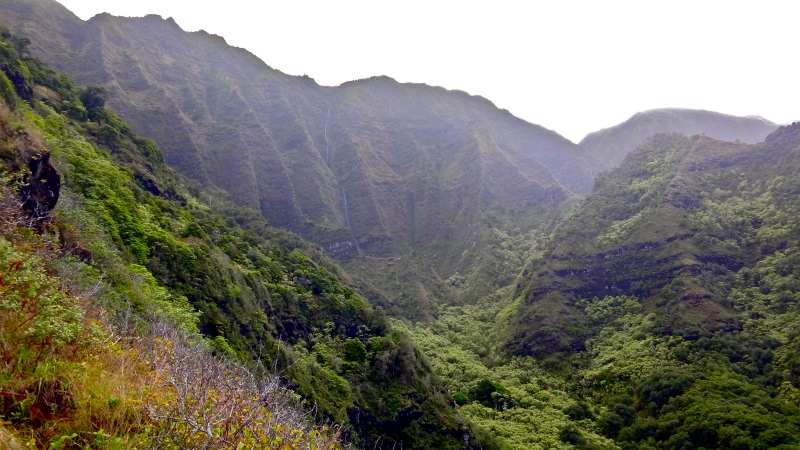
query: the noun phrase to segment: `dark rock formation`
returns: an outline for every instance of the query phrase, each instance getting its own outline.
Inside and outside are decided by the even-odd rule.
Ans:
[[[60,175],[50,162],[50,152],[46,152],[36,156],[29,161],[28,166],[30,172],[27,177],[25,185],[21,187],[19,193],[22,200],[24,209],[29,212],[35,221],[40,222],[48,218],[49,213],[56,205],[60,195],[61,179]]]

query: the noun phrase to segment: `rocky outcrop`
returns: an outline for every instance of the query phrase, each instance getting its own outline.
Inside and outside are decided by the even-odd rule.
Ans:
[[[29,173],[24,184],[19,190],[19,194],[23,204],[23,208],[30,213],[31,217],[37,222],[41,222],[48,218],[50,212],[56,205],[60,195],[61,179],[60,175],[50,162],[50,153],[46,151],[43,154],[34,156],[28,163]]]

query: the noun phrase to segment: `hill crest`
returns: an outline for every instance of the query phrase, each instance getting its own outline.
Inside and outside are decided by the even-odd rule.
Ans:
[[[638,112],[622,123],[590,133],[581,140],[578,145],[587,150],[597,162],[597,172],[617,165],[646,138],[656,133],[667,132],[677,132],[688,136],[701,135],[732,142],[737,140],[749,143],[760,143],[768,134],[776,129],[778,125],[758,116],[741,117],[705,110],[677,108],[661,108]]]

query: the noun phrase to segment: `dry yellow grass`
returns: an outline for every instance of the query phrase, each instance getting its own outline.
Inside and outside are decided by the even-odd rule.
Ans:
[[[22,450],[25,448],[4,426],[0,424],[0,450]]]

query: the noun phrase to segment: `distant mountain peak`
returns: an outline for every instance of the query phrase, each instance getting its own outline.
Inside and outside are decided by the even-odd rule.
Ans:
[[[585,149],[596,161],[598,170],[608,169],[618,164],[647,137],[659,132],[677,132],[688,136],[697,135],[706,135],[720,140],[754,143],[760,142],[771,132],[776,129],[777,125],[759,116],[740,117],[706,110],[678,108],[659,108],[636,113],[621,124],[588,134],[578,145]]]

